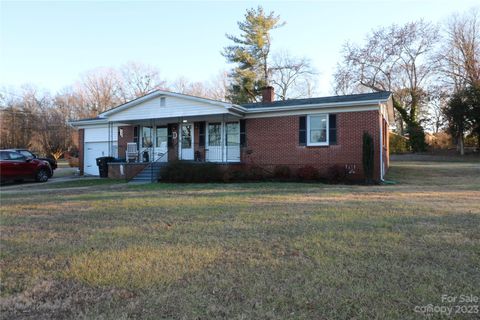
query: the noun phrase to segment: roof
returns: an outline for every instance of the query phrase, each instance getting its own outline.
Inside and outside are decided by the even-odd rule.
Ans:
[[[77,120],[74,120],[74,122],[77,122],[88,121],[96,120],[105,119],[100,117],[95,117],[93,118],[85,118]]]
[[[297,106],[306,105],[327,104],[336,103],[359,102],[363,102],[375,100],[379,101],[384,100],[388,100],[392,93],[387,91],[381,91],[383,92],[378,92],[358,94],[335,96],[321,97],[301,99],[293,99],[289,100],[277,101],[266,103],[261,102],[257,103],[243,104],[242,107],[249,109],[258,109],[263,108],[282,107]]]
[[[82,119],[70,122],[72,126],[94,125],[108,122],[108,117],[110,114],[135,105],[145,100],[162,95],[178,97],[185,97],[188,99],[216,104],[222,106],[227,109],[233,108],[245,115],[269,112],[274,112],[300,110],[335,107],[354,106],[358,106],[383,103],[387,102],[387,108],[389,117],[393,122],[393,107],[391,104],[391,92],[387,91],[337,96],[318,97],[302,99],[295,99],[265,103],[262,102],[239,105],[229,104],[224,102],[158,90],[146,95],[101,113],[97,118]]]

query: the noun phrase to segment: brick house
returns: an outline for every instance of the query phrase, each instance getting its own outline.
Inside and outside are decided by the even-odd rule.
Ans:
[[[271,169],[279,165],[288,166],[295,170],[306,165],[313,166],[325,174],[332,166],[341,167],[354,177],[362,178],[362,132],[368,132],[374,138],[375,164],[374,180],[382,180],[389,166],[388,132],[389,125],[393,120],[393,106],[390,92],[383,92],[279,101],[273,101],[273,88],[269,87],[263,91],[263,102],[240,105],[164,91],[156,91],[102,113],[97,118],[72,121],[71,125],[78,129],[80,170],[84,175],[98,175],[98,168],[95,161],[96,157],[107,156],[129,160],[112,163],[109,168],[110,175],[131,179],[157,164],[177,160],[200,161],[228,164],[255,165]],[[133,159],[127,159],[127,143],[130,149],[129,158],[134,147]]]

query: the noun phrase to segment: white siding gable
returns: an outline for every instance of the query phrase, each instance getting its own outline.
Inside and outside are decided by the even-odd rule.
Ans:
[[[193,100],[167,96],[165,102],[165,106],[161,106],[160,97],[156,97],[143,102],[139,104],[113,114],[108,117],[110,121],[134,120],[177,117],[221,114],[229,112],[224,107],[207,103],[194,101]]]

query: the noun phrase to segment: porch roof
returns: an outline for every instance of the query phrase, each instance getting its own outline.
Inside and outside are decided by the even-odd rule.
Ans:
[[[165,125],[173,123],[188,123],[204,121],[210,122],[234,121],[244,118],[238,115],[232,114],[212,114],[214,115],[190,116],[178,117],[156,118],[132,119],[128,120],[108,121],[112,123],[134,125]]]

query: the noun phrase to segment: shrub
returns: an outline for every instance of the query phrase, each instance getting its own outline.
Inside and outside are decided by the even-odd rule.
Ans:
[[[312,166],[307,166],[309,165],[302,167],[297,170],[297,176],[299,180],[304,181],[308,181],[317,180],[319,177],[319,171],[315,168]]]
[[[373,182],[374,164],[374,144],[372,136],[368,132],[364,132],[363,135],[362,156],[362,160],[363,168],[367,184],[371,184]]]
[[[290,167],[282,165],[277,165],[279,166],[275,166],[273,173],[274,178],[282,180],[287,180],[291,178],[291,171]]]
[[[267,177],[268,176],[266,171],[261,167],[256,165],[251,165],[245,168],[246,172],[247,180],[255,180],[253,181],[265,180]]]
[[[345,168],[343,166],[339,165],[334,165],[330,167],[329,168],[327,172],[327,179],[329,183],[337,184],[338,183],[345,182],[347,173]]]
[[[170,162],[160,171],[161,179],[165,181],[176,182],[217,182],[223,180],[223,173],[221,169],[218,164],[210,163],[194,163],[190,162],[174,161],[175,162]]]
[[[78,158],[70,157],[68,160],[69,167],[79,167],[79,160]]]
[[[389,148],[391,153],[396,154],[400,154],[409,152],[408,140],[407,138],[402,136],[395,133],[390,132],[389,135]]]
[[[247,170],[243,167],[227,167],[227,168],[223,173],[223,174],[222,178],[224,182],[239,181],[243,181],[248,180],[248,174]]]

